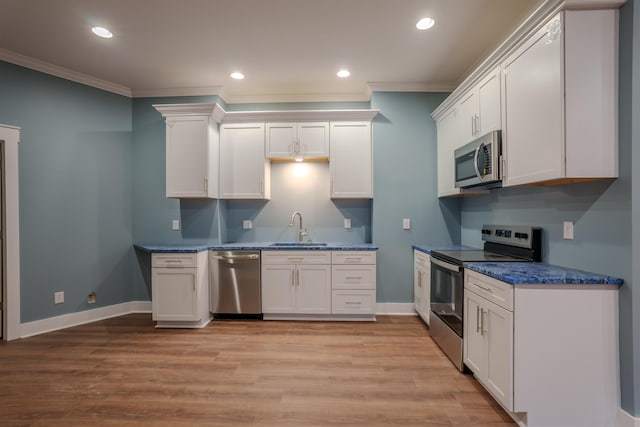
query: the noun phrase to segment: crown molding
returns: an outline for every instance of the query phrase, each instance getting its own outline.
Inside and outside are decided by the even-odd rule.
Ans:
[[[303,103],[326,102],[366,102],[370,101],[371,95],[371,91],[368,87],[363,92],[357,93],[319,93],[283,94],[245,95],[236,95],[223,92],[221,96],[227,104],[241,104],[264,103]]]
[[[451,92],[456,88],[456,84],[435,85],[423,83],[409,83],[387,82],[369,82],[368,85],[372,92]]]
[[[91,76],[69,69],[19,54],[15,52],[0,48],[0,60],[58,77],[88,86],[103,90],[109,92],[128,97],[132,97],[132,93],[130,88]]]
[[[167,88],[145,89],[137,89],[132,91],[132,96],[135,98],[168,97],[187,96],[217,96],[222,97],[223,87],[221,86],[207,86],[203,87],[183,87]]]
[[[169,117],[194,115],[199,116],[211,116],[217,123],[243,123],[256,122],[325,121],[371,121],[380,111],[371,109],[335,110],[291,110],[269,111],[226,111],[218,103],[189,103],[185,104],[154,104],[153,106],[165,119]]]

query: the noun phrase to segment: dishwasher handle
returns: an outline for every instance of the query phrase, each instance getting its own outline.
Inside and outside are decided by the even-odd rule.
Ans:
[[[259,259],[259,255],[257,254],[251,254],[247,255],[225,255],[221,256],[217,255],[211,255],[210,257],[214,259],[223,260],[255,260]]]

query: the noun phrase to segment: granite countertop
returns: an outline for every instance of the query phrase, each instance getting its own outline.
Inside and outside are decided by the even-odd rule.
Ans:
[[[441,245],[419,244],[414,244],[411,248],[418,250],[427,254],[430,254],[434,250],[452,250],[473,249],[478,249],[462,245]]]
[[[481,262],[466,262],[463,266],[470,270],[478,272],[510,284],[554,284],[621,285],[623,284],[623,280],[615,277],[568,268],[539,263],[529,262],[497,262],[493,263]]]
[[[157,253],[194,253],[209,250],[299,250],[343,251],[377,251],[378,247],[370,243],[357,243],[323,242],[323,246],[310,244],[308,245],[298,245],[293,242],[278,242],[284,246],[274,246],[274,242],[248,242],[244,243],[208,244],[150,244],[138,243],[134,244],[135,248],[146,252]]]

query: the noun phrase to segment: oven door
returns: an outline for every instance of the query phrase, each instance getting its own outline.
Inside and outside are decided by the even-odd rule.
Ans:
[[[436,315],[460,337],[463,337],[463,268],[451,263],[437,259],[431,256],[431,296],[430,308],[434,315]]]

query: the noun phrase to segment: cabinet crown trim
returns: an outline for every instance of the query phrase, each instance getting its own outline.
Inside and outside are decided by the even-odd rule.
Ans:
[[[192,103],[188,104],[153,104],[154,108],[161,113],[163,117],[197,115],[210,115],[217,123],[278,122],[297,122],[328,121],[372,121],[380,111],[376,109],[351,109],[329,110],[291,110],[269,111],[225,111],[218,103]]]

